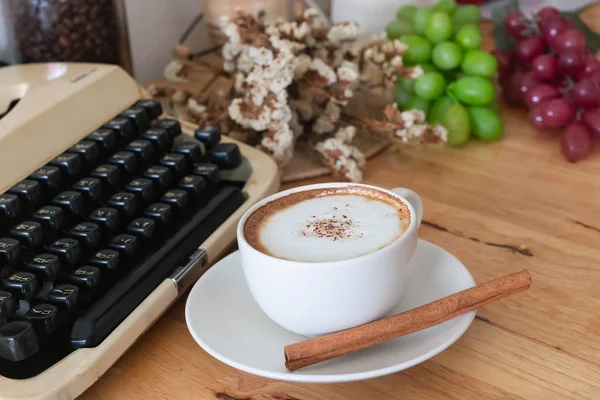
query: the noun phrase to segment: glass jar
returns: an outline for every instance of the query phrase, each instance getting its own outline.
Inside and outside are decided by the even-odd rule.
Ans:
[[[120,36],[118,24],[118,7],[113,0],[3,0],[8,2],[8,8],[14,33],[14,39],[22,62],[40,62],[63,61],[106,63],[121,64],[122,52],[120,48]]]

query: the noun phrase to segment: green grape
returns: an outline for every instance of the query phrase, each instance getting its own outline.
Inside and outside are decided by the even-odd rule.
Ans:
[[[417,11],[417,7],[409,4],[410,5],[405,5],[400,7],[397,12],[396,14],[396,18],[401,19],[413,20],[416,12]]]
[[[452,16],[456,11],[457,9],[457,5],[455,0],[439,0],[433,7],[433,11],[436,12],[443,12],[447,14]]]
[[[415,109],[422,110],[427,116],[430,104],[430,102],[422,98],[415,94],[406,102],[403,108],[403,110],[408,110]]]
[[[479,50],[470,50],[465,55],[461,65],[462,71],[469,75],[476,75],[491,78],[496,74],[498,68],[496,58],[489,53]]]
[[[415,83],[415,93],[420,97],[426,100],[430,101],[435,99],[441,95],[444,91],[446,84],[444,77],[438,72],[429,72],[425,73],[418,78]]]
[[[444,113],[448,107],[456,102],[449,96],[445,95],[436,99],[431,105],[429,111],[427,120],[430,124],[441,123]]]
[[[477,76],[464,76],[448,86],[449,93],[465,104],[478,106],[479,105],[486,105],[492,102],[495,97],[495,89],[493,83],[488,79]]]
[[[473,5],[466,5],[458,8],[452,16],[452,22],[456,25],[463,26],[467,24],[479,24],[481,20],[481,15],[480,11],[478,7]]]
[[[440,69],[446,71],[451,70],[460,66],[462,58],[462,52],[460,46],[453,42],[443,42],[436,45],[433,51],[432,56],[432,60],[434,65]]]
[[[452,22],[448,14],[441,12],[434,12],[431,16],[426,26],[425,31],[425,35],[427,39],[434,43],[438,43],[447,40],[451,37],[452,33]]]
[[[430,8],[419,8],[415,13],[413,20],[414,25],[415,33],[422,35],[424,34],[428,22],[433,12]]]
[[[415,65],[427,62],[431,58],[432,46],[426,39],[421,36],[417,35],[403,35],[399,40],[404,43],[409,47],[403,56],[403,62],[407,65]]]
[[[498,140],[502,137],[504,129],[504,124],[500,117],[493,111],[489,108],[483,107],[470,107],[466,109],[469,116],[473,134],[479,138],[486,141],[494,141]]]
[[[420,64],[420,66],[423,70],[424,73],[429,72],[436,72],[439,70],[431,64],[429,63],[423,63],[425,64]]]
[[[394,96],[393,100],[397,105],[399,109],[403,109],[405,105],[413,95],[412,93],[405,90],[400,87],[396,86],[394,92]]]
[[[481,30],[478,26],[474,25],[463,25],[458,31],[455,36],[455,40],[463,49],[468,50],[472,50],[479,49],[482,43],[483,39]]]
[[[412,21],[404,19],[397,19],[388,23],[385,28],[387,35],[389,39],[398,39],[402,36],[406,34],[410,34],[414,32],[414,27]]]
[[[442,117],[441,124],[445,127],[448,132],[448,143],[452,145],[459,145],[467,142],[469,138],[471,129],[469,116],[466,110],[461,104],[456,103],[447,107]]]
[[[395,82],[395,86],[409,93],[414,93],[415,81],[415,79],[406,78],[400,77],[398,77]]]

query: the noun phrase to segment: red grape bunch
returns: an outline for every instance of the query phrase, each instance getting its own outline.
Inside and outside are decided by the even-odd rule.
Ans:
[[[526,105],[529,109],[529,119],[535,130],[548,131],[558,128],[563,129],[560,141],[561,151],[567,160],[575,162],[586,158],[592,145],[592,138],[600,139],[600,63],[586,48],[586,39],[584,34],[575,28],[555,7],[544,7],[529,19],[519,12],[512,12],[505,18],[505,25],[510,34],[518,41],[512,50],[494,50],[500,74],[499,80],[504,96],[509,103]]]

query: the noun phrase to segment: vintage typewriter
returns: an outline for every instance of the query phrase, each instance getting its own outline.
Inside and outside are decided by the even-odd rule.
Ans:
[[[278,169],[269,157],[255,149],[222,136],[216,126],[197,126],[164,116],[160,102],[148,99],[141,87],[119,67],[106,65],[56,63],[0,67],[0,399],[70,399],[79,395],[104,373],[201,274],[235,239],[236,223],[247,208],[279,187]]]

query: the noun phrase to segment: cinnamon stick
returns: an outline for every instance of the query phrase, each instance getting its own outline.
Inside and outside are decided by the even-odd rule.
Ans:
[[[531,282],[530,274],[524,270],[473,287],[405,312],[401,313],[353,328],[290,345],[284,347],[286,369],[292,371],[322,362],[402,336],[434,326],[453,318],[493,302],[528,289]]]

